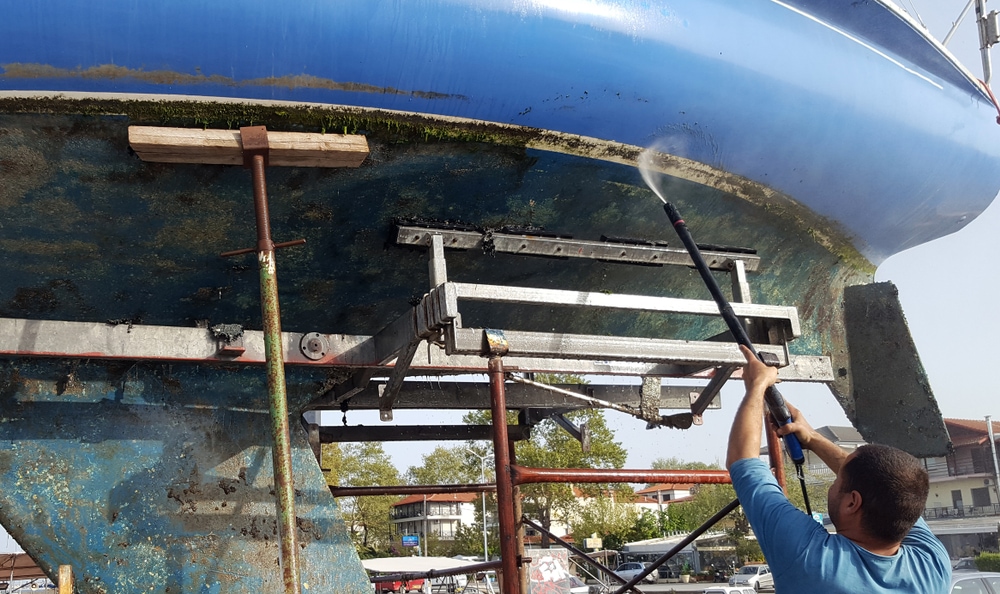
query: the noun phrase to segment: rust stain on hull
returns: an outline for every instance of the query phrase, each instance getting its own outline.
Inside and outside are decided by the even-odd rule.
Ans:
[[[302,88],[409,96],[426,99],[466,99],[464,95],[439,93],[431,91],[398,89],[393,87],[382,87],[358,82],[341,82],[305,74],[237,80],[227,76],[217,75],[192,74],[167,70],[146,70],[129,68],[112,64],[106,64],[83,68],[69,69],[34,63],[7,63],[0,66],[4,71],[0,77],[11,79],[50,79],[73,78],[106,80],[131,79],[159,85],[174,85],[211,84],[235,87],[261,86],[293,89]]]

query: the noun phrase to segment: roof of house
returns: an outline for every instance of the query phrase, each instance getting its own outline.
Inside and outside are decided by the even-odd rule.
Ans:
[[[688,491],[693,487],[693,483],[660,483],[636,491],[637,494],[654,494],[659,491]]]
[[[417,494],[408,496],[393,504],[394,507],[397,506],[424,501],[426,496],[426,501],[431,502],[451,502],[470,503],[476,501],[479,497],[479,493],[446,493],[444,494],[435,494],[427,495]]]
[[[836,444],[845,443],[864,443],[865,439],[861,435],[855,428],[846,426],[824,426],[816,430],[818,432],[831,441]]]
[[[973,445],[981,445],[989,442],[989,438],[988,429],[985,420],[959,419],[944,419],[948,433],[954,446]],[[991,421],[995,440],[1000,434],[1000,422],[996,421]]]

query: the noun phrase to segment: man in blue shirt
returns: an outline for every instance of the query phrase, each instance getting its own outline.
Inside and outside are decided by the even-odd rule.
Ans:
[[[928,493],[928,475],[918,460],[899,449],[880,445],[865,445],[849,455],[815,431],[795,407],[788,405],[793,421],[777,430],[781,436],[794,432],[804,448],[813,451],[837,476],[828,493],[828,511],[838,534],[832,534],[788,501],[766,464],[759,459],[765,390],[777,381],[777,370],[761,363],[747,348],[741,347],[748,363],[743,372],[746,394],[735,416],[728,446],[727,464],[737,495],[767,560],[774,579],[776,594],[810,591],[822,594],[896,593],[945,594],[949,591],[951,573],[949,559],[943,544],[931,533],[921,516]]]

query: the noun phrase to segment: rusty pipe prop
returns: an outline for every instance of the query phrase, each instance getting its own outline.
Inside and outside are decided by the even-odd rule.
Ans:
[[[525,593],[530,592],[530,571],[526,570],[524,566],[525,555],[524,536],[524,526],[518,522],[516,528],[515,541],[517,558],[523,560],[519,565],[519,580],[520,592]],[[520,489],[517,485],[513,485],[511,490],[513,503],[513,510],[514,518],[519,518],[523,517],[523,500],[520,493]],[[512,466],[517,464],[516,449],[516,441],[511,438],[509,426],[508,427],[508,450],[510,463]]]
[[[644,483],[669,482],[703,484],[719,484],[732,483],[728,472],[723,470],[694,470],[598,469],[569,468],[563,469],[537,468],[511,465],[510,472],[513,484],[518,485],[538,483]]]
[[[601,563],[580,549],[562,539],[526,517],[522,517],[521,522],[546,535],[556,543],[588,561],[598,568],[612,579],[622,584],[627,582],[619,576],[612,570]],[[631,591],[643,594],[638,588],[632,587]]]
[[[489,359],[489,370],[491,397],[491,409],[496,478],[502,578],[501,591],[507,594],[520,594],[519,565],[516,544],[516,524],[514,513],[512,471],[508,447],[508,438],[506,412],[505,376],[501,357],[494,356]]]
[[[769,455],[769,462],[777,481],[787,496],[786,475],[783,460],[783,456],[780,439],[773,424],[767,418],[766,412],[764,421],[766,441]]]
[[[672,548],[634,577],[627,583],[614,592],[614,594],[623,594],[637,584],[648,575],[659,568],[664,563],[731,512],[739,506],[739,500],[735,499],[723,508]]]
[[[252,174],[256,226],[262,314],[270,414],[273,442],[272,453],[281,556],[281,565],[286,594],[301,594],[301,579],[298,550],[289,424],[284,365],[274,246],[271,236],[265,174],[267,148],[267,132],[263,127],[241,128],[245,164],[249,162]]]
[[[380,486],[362,487],[343,487],[330,485],[330,492],[335,497],[362,496],[395,495],[466,493],[484,493],[496,491],[496,485],[491,483],[474,483],[472,484],[415,485]]]

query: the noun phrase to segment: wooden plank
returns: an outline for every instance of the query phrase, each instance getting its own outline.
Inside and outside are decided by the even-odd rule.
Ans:
[[[141,159],[149,162],[242,165],[243,161],[241,138],[239,130],[210,130],[140,126],[129,126],[129,142],[132,148]],[[368,154],[369,149],[366,137],[361,135],[278,132],[268,131],[269,165],[276,166],[316,167],[359,167]]]
[[[58,594],[73,594],[74,589],[72,565],[59,565],[58,582]]]

